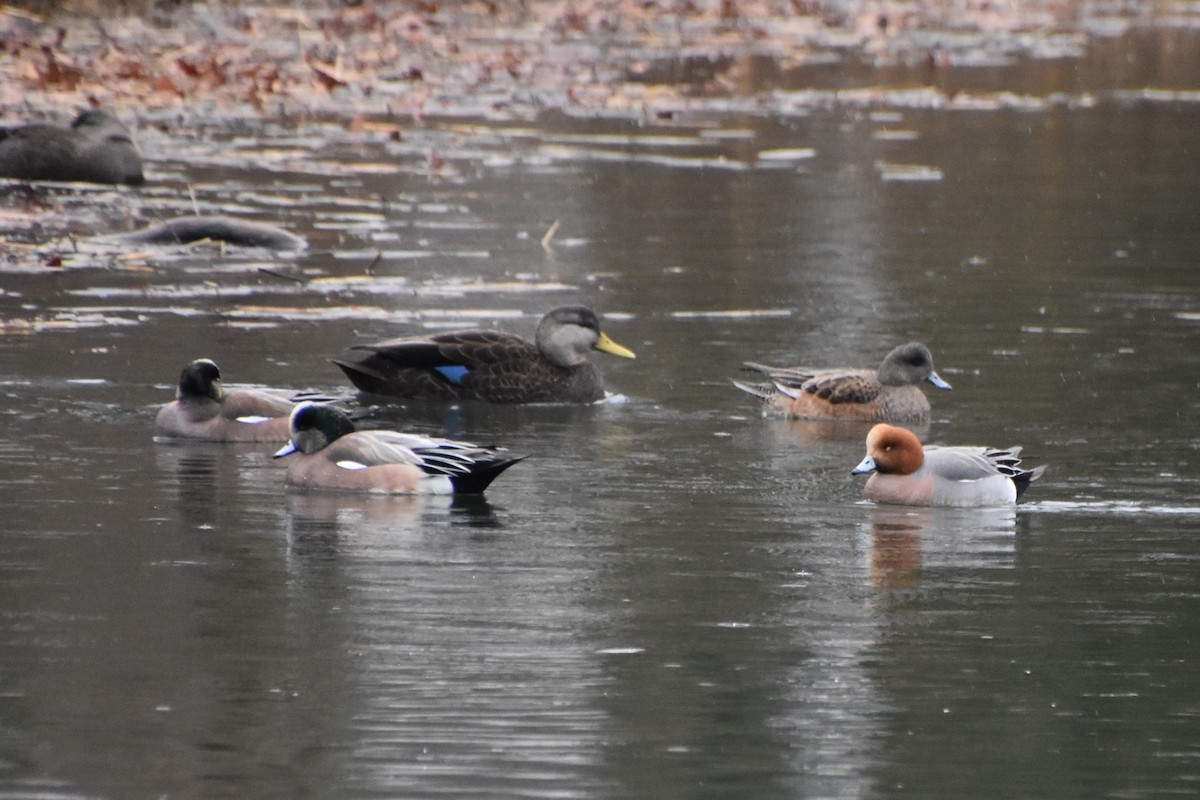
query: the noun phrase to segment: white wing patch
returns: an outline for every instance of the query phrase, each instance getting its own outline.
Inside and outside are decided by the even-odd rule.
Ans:
[[[350,460],[342,460],[335,463],[340,468],[350,470],[359,470],[366,469],[368,465],[362,464],[362,463]]]
[[[778,391],[787,396],[795,400],[801,393],[799,389],[790,387],[778,381],[773,382]]]
[[[238,422],[249,424],[259,424],[267,421],[271,419],[270,417],[260,416],[241,416],[236,418]]]

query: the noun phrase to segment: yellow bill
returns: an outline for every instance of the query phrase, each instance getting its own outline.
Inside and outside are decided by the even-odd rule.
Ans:
[[[605,333],[601,332],[597,341],[593,347],[597,350],[603,352],[620,357],[633,359],[637,357],[634,352],[618,344],[609,338]]]

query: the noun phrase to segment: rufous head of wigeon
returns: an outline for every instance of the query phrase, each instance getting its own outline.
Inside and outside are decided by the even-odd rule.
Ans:
[[[917,436],[910,430],[896,426],[881,423],[873,426],[866,439],[867,455],[852,471],[854,475],[874,472],[885,474],[910,475],[918,471],[924,463],[924,450]]]

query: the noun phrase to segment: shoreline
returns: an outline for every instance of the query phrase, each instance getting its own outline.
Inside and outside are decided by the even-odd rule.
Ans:
[[[689,13],[665,13],[650,3],[545,1],[519,4],[514,12],[478,2],[449,10],[431,3],[310,4],[302,9],[263,3],[232,10],[198,5],[138,16],[41,15],[10,8],[0,10],[0,117],[13,124],[63,116],[79,108],[98,105],[152,124],[315,117],[354,120],[449,118],[533,119],[549,111],[573,117],[665,120],[685,113],[787,113],[788,109],[870,104],[979,109],[1091,103],[1098,94],[1200,102],[1200,84],[1193,67],[1200,62],[1200,9],[1183,2],[1155,4],[1158,15],[1112,16],[1089,12],[1092,3],[958,4],[769,2],[765,0],[715,3]]]

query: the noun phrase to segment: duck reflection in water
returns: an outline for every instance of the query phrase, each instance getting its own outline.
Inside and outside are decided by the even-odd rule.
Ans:
[[[482,495],[392,495],[316,492],[290,492],[287,497],[289,553],[302,559],[340,558],[349,552],[369,550],[375,560],[384,551],[399,560],[448,558],[447,552],[492,536],[479,530],[498,531],[503,528],[488,500]],[[444,529],[430,528],[430,520],[448,516],[456,523],[468,526],[472,532],[469,537],[446,536]],[[436,537],[424,536],[428,530],[440,530]]]
[[[219,463],[220,451],[211,447],[180,447],[156,447],[155,456],[163,484],[172,485],[177,489],[181,519],[193,528],[210,528],[215,526],[219,504],[215,502],[222,472]]]
[[[976,570],[1011,566],[1015,555],[1016,511],[1011,506],[982,509],[941,509],[929,507],[873,506],[870,510],[866,530],[868,537],[868,572],[870,585],[880,589],[911,590],[919,588],[922,582],[942,569],[955,571],[955,582],[963,582]]]

